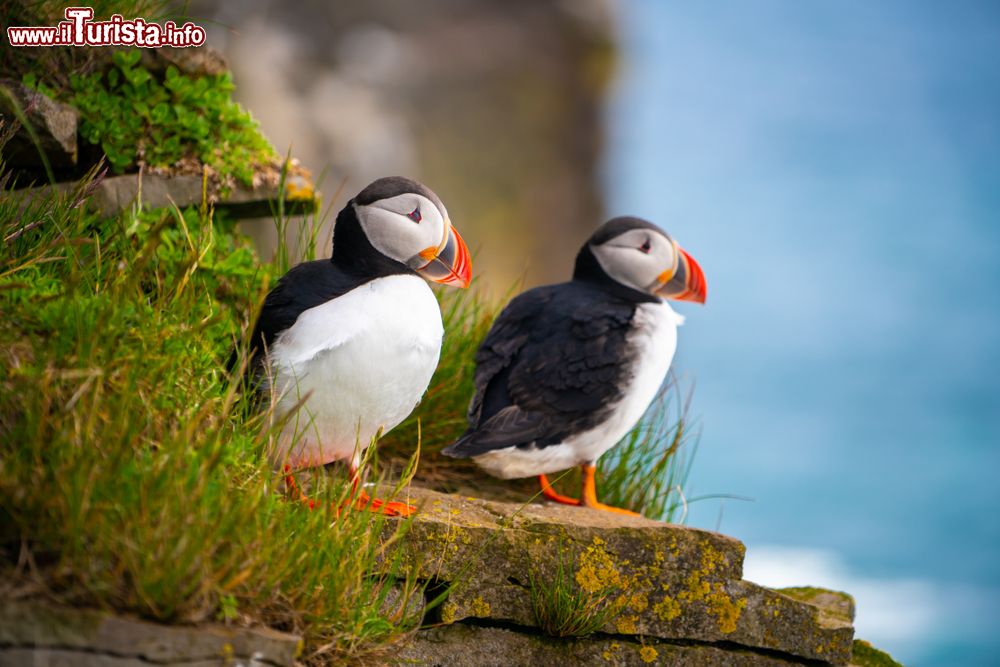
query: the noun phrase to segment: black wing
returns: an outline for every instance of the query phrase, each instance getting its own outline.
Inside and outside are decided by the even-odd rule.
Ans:
[[[327,259],[302,263],[289,270],[278,282],[266,297],[252,335],[248,350],[251,361],[248,369],[251,374],[258,370],[264,357],[265,350],[270,348],[280,333],[291,327],[303,312],[344,294],[371,279],[344,272]]]
[[[545,446],[558,443],[571,434],[599,424],[611,408],[629,364],[627,338],[636,304],[610,296],[607,292],[585,283],[573,282],[533,289],[515,298],[499,316],[476,355],[475,392],[468,412],[469,430],[443,453],[453,456],[468,457],[511,446]]]

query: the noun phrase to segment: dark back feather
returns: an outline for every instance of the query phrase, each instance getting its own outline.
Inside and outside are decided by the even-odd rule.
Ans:
[[[532,289],[516,297],[499,316],[476,354],[475,392],[468,411],[469,428],[463,436],[443,452],[451,456],[468,457],[507,447],[542,447],[559,443],[571,435],[594,427],[604,419],[620,397],[620,389],[632,367],[628,337],[637,304],[645,301],[594,282],[576,280],[565,283]]]

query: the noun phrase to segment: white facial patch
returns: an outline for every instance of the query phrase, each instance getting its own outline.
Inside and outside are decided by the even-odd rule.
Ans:
[[[611,239],[600,245],[590,247],[604,272],[617,282],[640,291],[649,292],[660,285],[658,278],[666,271],[671,270],[676,271],[678,256],[673,242],[663,233],[655,230],[638,228],[630,230]]]
[[[430,247],[440,247],[448,237],[445,218],[431,200],[417,193],[405,193],[389,198],[379,200],[363,206],[356,205],[357,217],[368,239],[377,250],[388,257],[404,263],[411,263],[420,252]]]

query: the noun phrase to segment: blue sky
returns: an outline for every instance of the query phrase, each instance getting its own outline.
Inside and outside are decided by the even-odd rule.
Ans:
[[[679,307],[688,316],[675,366],[696,383],[694,412],[702,418],[702,437],[688,492],[753,496],[754,502],[709,501],[694,505],[689,523],[722,530],[744,540],[752,552],[748,567],[769,576],[828,577],[855,586],[862,606],[858,626],[906,661],[921,665],[991,664],[998,621],[987,600],[1000,591],[1000,2],[623,2],[621,77],[608,113],[610,136],[605,174],[610,214],[639,214],[660,224],[699,260],[708,276],[709,300],[705,307]],[[864,597],[876,616],[865,618]],[[927,606],[926,615],[902,611]],[[766,562],[754,564],[755,547]]]

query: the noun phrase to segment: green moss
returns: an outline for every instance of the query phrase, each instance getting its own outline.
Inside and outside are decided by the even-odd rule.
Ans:
[[[904,667],[888,654],[875,648],[869,643],[863,640],[854,640],[853,645],[852,664],[858,667]]]
[[[229,74],[194,77],[182,73],[170,65],[161,77],[140,65],[141,54],[138,49],[115,51],[108,66],[87,74],[72,74],[68,91],[62,96],[80,112],[80,134],[84,141],[100,147],[116,173],[121,173],[140,164],[147,167],[170,169],[189,161],[196,161],[212,169],[224,184],[231,178],[251,186],[255,168],[274,161],[278,157],[249,114],[230,98],[234,88]],[[28,85],[54,95],[29,72],[23,80]]]

